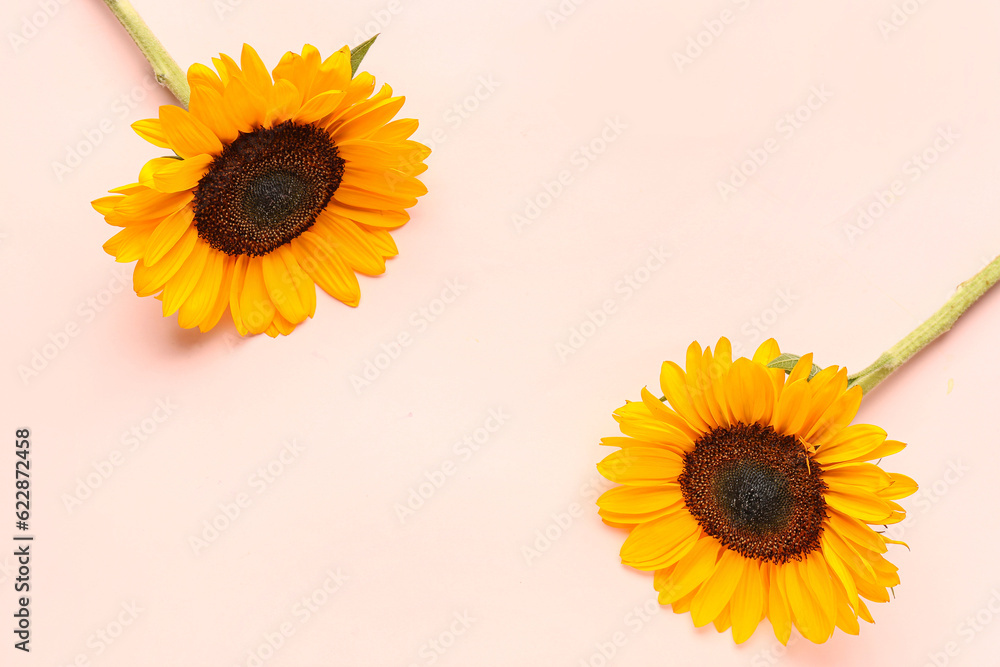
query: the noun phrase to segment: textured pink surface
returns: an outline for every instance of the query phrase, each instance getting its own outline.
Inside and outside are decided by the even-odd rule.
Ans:
[[[815,351],[817,362],[860,368],[936,309],[956,286],[1000,251],[998,4],[982,0],[956,4],[887,0],[828,3],[707,2],[408,2],[135,2],[182,65],[252,42],[269,64],[308,41],[326,53],[382,30],[364,66],[408,98],[404,113],[422,119],[418,137],[433,146],[425,198],[396,237],[401,253],[382,278],[362,278],[362,306],[355,311],[321,294],[316,316],[287,339],[238,338],[230,323],[204,336],[159,317],[159,302],[130,294],[131,265],[116,265],[100,248],[112,232],[87,203],[111,187],[132,181],[143,161],[159,153],[127,128],[169,101],[100,2],[15,0],[4,8],[5,214],[0,222],[0,285],[4,307],[3,429],[33,428],[34,638],[30,657],[0,645],[0,665],[254,665],[252,651],[269,665],[856,665],[993,664],[1000,645],[994,532],[1000,495],[995,418],[1000,294],[989,294],[955,329],[867,399],[858,419],[879,424],[911,447],[885,463],[922,483],[901,533],[914,550],[891,549],[903,579],[891,604],[873,606],[877,624],[819,647],[800,639],[781,653],[767,623],[743,646],[672,613],[633,612],[654,600],[652,578],[617,564],[623,533],[600,524],[594,508],[601,436],[615,434],[611,411],[655,380],[663,358],[680,359],[688,342],[726,335],[746,353],[772,334],[788,352]],[[17,370],[69,327],[77,333],[25,382]],[[13,613],[12,555],[0,555],[0,617]],[[191,546],[210,521],[240,512],[208,545]],[[0,515],[13,522],[12,493],[4,480]],[[420,491],[427,497],[411,516],[398,513]],[[91,495],[67,508],[67,496]]]

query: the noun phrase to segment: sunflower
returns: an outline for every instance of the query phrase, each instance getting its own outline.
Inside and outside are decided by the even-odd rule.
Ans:
[[[351,53],[347,46],[323,61],[317,49],[306,44],[301,54],[287,52],[270,74],[253,48],[244,44],[240,65],[225,54],[214,60],[215,70],[197,63],[187,73],[191,92],[190,107],[160,106],[159,117],[133,123],[136,133],[154,145],[174,151],[175,155],[151,159],[140,171],[138,182],[114,189],[92,204],[112,226],[123,227],[103,247],[120,262],[138,261],[132,278],[137,295],[161,298],[164,317],[177,313],[180,326],[210,330],[228,309],[240,334],[288,334],[316,310],[315,284],[350,307],[359,304],[360,290],[356,274],[377,275],[385,271],[385,259],[398,253],[389,231],[408,222],[407,210],[427,190],[416,177],[424,171],[429,148],[408,139],[419,123],[411,118],[392,121],[404,102],[385,84],[374,94],[375,79],[365,71],[352,77]]]
[[[873,622],[865,601],[888,602],[887,588],[898,584],[897,568],[883,557],[888,544],[898,544],[870,526],[897,523],[906,517],[903,508],[893,501],[910,495],[918,488],[912,479],[867,462],[901,451],[905,444],[888,439],[879,426],[851,424],[861,402],[861,387],[848,388],[847,371],[832,365],[813,374],[812,354],[803,355],[789,373],[766,365],[781,354],[776,341],[766,341],[751,359],[732,359],[730,342],[722,337],[713,352],[694,343],[687,350],[686,371],[672,361],[663,363],[660,378],[663,400],[643,388],[641,402],[628,402],[614,413],[624,437],[605,438],[601,443],[621,448],[598,464],[601,474],[619,484],[598,498],[600,517],[610,525],[631,530],[620,551],[623,564],[653,572],[659,602],[682,614],[689,611],[697,628],[712,622],[720,633],[731,627],[736,643],[747,640],[766,616],[780,642],[787,643],[793,624],[806,639],[822,644],[836,629],[858,635],[860,619]]]

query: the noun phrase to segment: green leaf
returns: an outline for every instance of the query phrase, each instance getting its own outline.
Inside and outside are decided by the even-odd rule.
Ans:
[[[768,368],[778,368],[788,373],[796,366],[801,356],[797,355],[783,353],[767,364]],[[822,370],[818,365],[813,364],[808,379],[812,379],[818,372]]]
[[[800,356],[786,353],[783,353],[767,364],[768,368],[779,368],[787,372],[792,370],[799,360]]]
[[[351,49],[351,57],[352,77],[355,75],[363,59],[371,46],[379,35],[377,34],[366,41],[358,45]]]

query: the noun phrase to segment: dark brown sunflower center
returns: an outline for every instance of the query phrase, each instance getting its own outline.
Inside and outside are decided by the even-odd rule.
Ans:
[[[242,133],[215,158],[195,190],[195,223],[199,236],[213,248],[231,255],[265,255],[296,237],[313,225],[318,214],[326,207],[342,180],[345,165],[328,133],[321,128],[287,121],[271,128],[261,128],[248,133]]]
[[[770,426],[738,424],[730,427],[715,429],[698,440],[694,449],[685,455],[684,472],[678,477],[686,506],[705,531],[727,547],[748,558],[781,563],[797,559],[818,547],[826,510],[824,498],[825,484],[822,480],[820,468],[795,437],[777,434]]]

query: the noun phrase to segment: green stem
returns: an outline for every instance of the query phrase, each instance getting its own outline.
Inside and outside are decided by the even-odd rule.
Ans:
[[[128,0],[103,0],[129,34],[151,66],[158,82],[169,90],[186,109],[190,99],[190,89],[184,72],[166,50]]]
[[[870,366],[849,377],[850,385],[861,385],[864,394],[868,393],[918,352],[952,327],[956,320],[1000,279],[1000,255],[976,275],[960,285],[953,296],[935,313],[913,331],[885,352]]]

